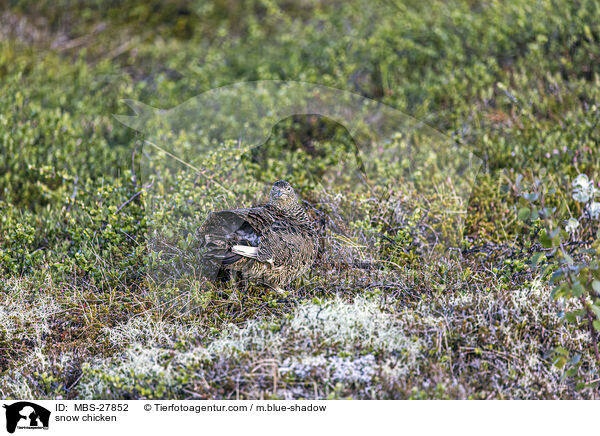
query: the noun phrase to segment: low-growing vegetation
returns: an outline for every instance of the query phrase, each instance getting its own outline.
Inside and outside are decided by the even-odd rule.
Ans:
[[[600,272],[597,251],[600,214],[600,4],[596,0],[487,2],[469,1],[338,2],[257,0],[240,2],[89,0],[72,9],[71,1],[13,1],[0,12],[0,392],[3,399],[129,399],[152,398],[203,399],[448,399],[598,399],[599,393]],[[319,229],[321,248],[314,268],[280,295],[262,286],[207,282],[198,263],[196,230],[210,211],[262,202],[271,184],[282,178],[292,183]],[[242,140],[255,120],[241,120],[208,104],[150,129],[131,129],[113,115],[140,115],[147,106],[169,110],[211,90],[238,82],[259,80],[294,81],[322,85],[381,102],[408,117],[384,139],[359,135],[356,128],[322,114],[295,114],[268,126],[265,143]],[[239,108],[259,101],[267,108],[282,108],[295,98],[291,89],[243,94]],[[464,173],[465,155],[474,158]]]

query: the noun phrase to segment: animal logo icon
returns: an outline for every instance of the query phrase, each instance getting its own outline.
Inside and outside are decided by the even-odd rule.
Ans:
[[[21,401],[8,405],[4,405],[6,416],[6,428],[9,433],[14,433],[17,428],[31,429],[35,429],[39,428],[48,429],[51,412],[45,408],[34,403],[25,401]]]

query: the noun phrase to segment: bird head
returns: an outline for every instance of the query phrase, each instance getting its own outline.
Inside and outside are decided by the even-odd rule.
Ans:
[[[273,186],[270,192],[269,197],[269,203],[281,209],[287,209],[294,206],[298,203],[298,199],[297,195],[292,187],[288,182],[284,181],[277,181]]]

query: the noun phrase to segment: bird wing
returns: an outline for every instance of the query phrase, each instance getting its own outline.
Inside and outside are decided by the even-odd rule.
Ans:
[[[259,236],[268,230],[272,225],[274,221],[274,214],[270,207],[256,207],[252,208],[246,208],[229,211],[249,224]]]
[[[263,233],[259,243],[256,258],[260,261],[270,263],[275,266],[286,265],[298,265],[306,257],[308,252],[313,250],[312,240],[308,234],[308,229],[292,221],[286,220],[275,220],[269,228]]]
[[[270,212],[261,207],[257,207],[210,213],[198,231],[198,235],[202,252],[202,258],[210,263],[217,262],[217,265],[230,265],[245,257],[258,258],[256,249],[264,232],[272,225],[272,217]]]

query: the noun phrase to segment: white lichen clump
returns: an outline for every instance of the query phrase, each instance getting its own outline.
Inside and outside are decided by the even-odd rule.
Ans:
[[[313,377],[317,372],[323,379],[346,383],[351,382],[366,383],[370,382],[377,373],[377,364],[374,355],[370,354],[353,359],[347,357],[333,356],[327,358],[322,355],[314,356],[308,355],[295,358],[286,358],[279,370],[281,374],[286,374],[290,373],[301,379]]]
[[[415,348],[415,344],[406,337],[401,325],[392,315],[384,313],[380,310],[376,301],[371,301],[364,298],[358,298],[351,304],[338,300],[322,305],[310,304],[299,306],[291,323],[292,328],[306,335],[319,334],[323,336],[323,341],[343,344],[348,351],[354,351],[357,346],[370,347],[379,350],[391,352]]]
[[[15,337],[32,340],[39,345],[41,344],[41,335],[50,332],[49,323],[50,318],[61,310],[53,298],[45,293],[40,293],[40,295],[34,295],[34,290],[30,288],[29,284],[20,279],[12,277],[5,284],[8,291],[0,294],[0,331],[7,340],[11,340]]]
[[[175,324],[156,320],[149,315],[131,318],[127,323],[117,325],[116,327],[104,329],[110,342],[115,345],[132,344],[141,344],[145,346],[172,345],[175,337],[189,337],[198,334],[199,328],[195,326]]]
[[[407,338],[403,332],[400,323],[391,315],[380,310],[376,302],[358,298],[351,304],[338,299],[324,304],[306,303],[298,307],[292,317],[276,328],[270,328],[276,324],[251,321],[242,329],[232,325],[224,331],[221,336],[204,346],[194,347],[186,351],[174,353],[160,344],[173,344],[168,339],[177,329],[177,334],[185,336],[184,329],[151,322],[140,318],[106,331],[111,342],[125,341],[132,344],[117,358],[97,360],[89,364],[85,370],[88,374],[101,372],[108,379],[128,380],[134,377],[158,379],[167,384],[175,383],[177,373],[183,368],[200,363],[209,364],[225,359],[240,359],[250,354],[276,362],[280,374],[303,378],[315,374],[335,382],[355,382],[368,383],[378,373],[395,377],[408,373],[415,366],[420,350],[420,341]],[[92,376],[81,381],[79,388],[85,397],[93,397],[107,387],[105,382]],[[324,350],[314,355],[306,352],[315,344],[322,344]],[[344,354],[356,354],[356,350],[363,350],[364,355],[350,357]],[[202,378],[202,371],[196,370],[196,375]],[[337,350],[340,355],[331,355],[332,350]],[[384,357],[376,359],[375,352]],[[192,337],[194,332],[188,332],[188,337]]]
[[[576,178],[572,183],[573,188],[573,199],[581,203],[586,203],[597,195],[598,189],[594,185],[594,181],[589,179],[587,175],[583,174],[579,174]]]

